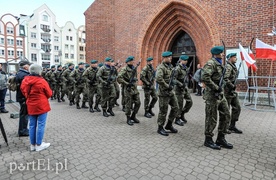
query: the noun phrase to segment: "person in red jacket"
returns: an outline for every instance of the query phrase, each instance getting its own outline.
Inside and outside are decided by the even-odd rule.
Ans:
[[[36,64],[32,64],[29,68],[30,75],[26,76],[23,80],[20,88],[22,92],[25,97],[28,111],[29,119],[29,136],[31,145],[30,147],[31,151],[40,151],[49,147],[51,143],[42,142],[48,113],[51,109],[48,99],[52,96],[52,91],[49,86],[45,79],[41,75],[42,71],[42,67]]]

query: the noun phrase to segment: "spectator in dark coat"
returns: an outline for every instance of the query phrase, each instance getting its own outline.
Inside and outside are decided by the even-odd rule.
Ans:
[[[40,151],[49,147],[51,143],[46,143],[42,142],[44,136],[44,132],[48,113],[51,109],[48,99],[52,96],[52,91],[49,86],[47,82],[41,75],[42,71],[42,67],[36,64],[32,64],[29,69],[30,75],[26,76],[23,80],[21,86],[21,90],[23,94],[26,98],[26,102],[28,111],[29,119],[29,132],[31,147],[31,151]]]
[[[6,110],[5,107],[5,100],[7,89],[7,76],[5,72],[3,71],[2,70],[2,64],[0,64],[0,112],[2,113],[6,113],[10,112]]]

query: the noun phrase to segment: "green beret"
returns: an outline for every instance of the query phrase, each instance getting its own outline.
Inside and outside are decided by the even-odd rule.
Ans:
[[[99,63],[98,66],[98,67],[102,67],[103,65],[103,63]]]
[[[104,61],[108,62],[112,60],[110,57],[108,57],[104,59],[106,60]]]
[[[134,56],[129,56],[126,60],[125,62],[127,63],[134,60]]]
[[[95,64],[99,61],[96,60],[91,60],[91,64]]]
[[[216,46],[212,48],[211,51],[212,54],[217,55],[223,52],[224,51],[224,47],[222,46]]]
[[[228,59],[234,56],[237,56],[237,53],[231,53],[226,56],[227,58]]]
[[[78,66],[75,66],[75,69],[78,69]]]
[[[66,69],[69,67],[65,65],[62,67]]]
[[[68,67],[73,66],[71,65],[75,65],[72,63],[68,63]]]
[[[62,67],[62,65],[58,65],[57,68]]]
[[[148,62],[153,60],[153,58],[152,57],[148,57],[147,60]]]
[[[55,65],[52,65],[51,68],[55,68]]]
[[[189,56],[185,55],[181,55],[180,58],[181,60],[186,61],[189,59]]]
[[[84,63],[83,62],[79,62],[78,65],[84,65]]]
[[[162,53],[162,57],[167,57],[172,56],[172,52],[168,51]]]
[[[89,64],[85,64],[85,66],[87,69],[90,65]]]

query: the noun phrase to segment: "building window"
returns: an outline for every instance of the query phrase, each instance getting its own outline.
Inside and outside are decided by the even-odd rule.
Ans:
[[[55,62],[58,63],[59,63],[59,56],[57,55],[55,55]]]
[[[31,57],[31,61],[37,61],[37,54],[33,54],[32,52]]]
[[[17,51],[17,57],[22,57],[23,56],[23,52],[21,51]]]
[[[23,41],[21,40],[16,40],[17,44],[17,46],[22,46],[23,45]]]
[[[4,56],[5,54],[5,50],[1,50],[0,53],[0,55]]]
[[[50,55],[42,54],[42,60],[45,60],[50,61]]]
[[[8,45],[14,45],[14,40],[12,39],[7,39],[8,43]]]
[[[84,59],[84,55],[82,54],[81,53],[79,58],[82,59],[80,60]]]
[[[70,41],[73,41],[73,37],[71,35],[70,37]]]
[[[0,40],[0,44],[4,44],[4,38],[1,38]]]
[[[54,36],[54,41],[58,42],[59,41],[59,37],[58,36]]]
[[[70,45],[70,50],[73,51],[74,49],[74,45]]]
[[[8,50],[8,56],[14,56],[14,51],[12,50]]]
[[[70,54],[70,58],[73,59],[74,58],[74,54]]]
[[[36,48],[36,43],[31,43],[31,48]]]
[[[59,46],[54,46],[54,50],[58,51],[59,50]]]
[[[7,27],[7,33],[12,34],[14,33],[14,28],[12,27]]]
[[[48,16],[47,15],[43,15],[42,19],[44,19],[42,20],[48,22]]]
[[[36,38],[36,33],[32,32],[31,33],[31,38]]]
[[[66,36],[66,40],[69,40],[69,36]]]
[[[65,48],[67,51],[69,47],[66,43]]]
[[[81,51],[85,51],[84,50],[83,46],[80,46],[79,50]]]
[[[65,53],[65,58],[68,59],[69,57],[68,53]]]

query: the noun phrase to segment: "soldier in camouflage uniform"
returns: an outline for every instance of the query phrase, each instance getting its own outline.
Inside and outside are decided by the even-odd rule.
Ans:
[[[93,100],[95,95],[97,91],[97,87],[98,83],[96,78],[97,70],[98,72],[98,67],[97,60],[91,60],[91,65],[84,71],[83,76],[86,80],[87,84],[87,90],[89,106],[89,110],[92,114],[94,112],[93,107]],[[99,113],[100,111],[100,109],[98,107],[99,102],[99,98],[97,99],[96,97],[95,108]]]
[[[85,95],[86,91],[86,82],[84,78],[83,77],[84,67],[84,63],[82,62],[81,61],[78,65],[78,69],[75,69],[72,73],[71,71],[70,77],[71,81],[73,81],[75,86],[74,87],[75,97],[76,107],[77,109],[86,108],[84,109],[88,108],[85,104],[87,101],[87,99]],[[81,108],[79,104],[80,102],[80,97],[81,93],[83,95],[82,104]]]
[[[56,99],[56,91],[55,93],[56,89],[56,81],[54,73],[56,70],[56,69],[55,65],[52,65],[51,68],[51,70],[47,72],[45,76],[46,80],[49,84],[50,87],[53,92],[53,94],[51,98],[51,100]]]
[[[142,87],[144,90],[145,97],[144,102],[145,113],[144,116],[148,118],[150,118],[155,115],[152,110],[152,109],[157,101],[158,98],[157,97],[156,90],[154,86],[155,76],[155,71],[152,65],[153,63],[153,59],[154,58],[151,57],[147,58],[147,64],[142,70],[140,75],[140,79],[143,83],[143,85]],[[150,102],[150,97],[152,97],[152,99]]]
[[[117,106],[119,106],[118,102],[116,101],[119,99],[120,93],[120,89],[119,85],[117,81],[117,78],[114,83],[116,95],[114,99],[114,103],[113,104]],[[119,68],[118,64],[119,63],[115,64],[115,72],[116,78],[118,75],[118,70],[120,67]]]
[[[61,76],[62,78],[64,93],[67,94],[69,102],[69,104],[71,107],[74,103],[74,81],[71,80],[70,77],[71,72],[75,71],[74,70],[74,64],[70,63],[68,65],[68,69],[67,69],[63,72]]]
[[[103,111],[103,115],[104,117],[108,117],[109,115],[106,113],[108,112],[111,116],[115,116],[115,115],[112,109],[113,107],[114,99],[116,95],[114,83],[116,79],[115,72],[114,62],[112,62],[113,60],[109,57],[108,56],[105,60],[105,64],[98,70],[97,75],[97,80],[99,81],[100,85],[99,84],[99,89],[101,96],[101,106]]]
[[[175,120],[175,124],[177,124],[181,126],[184,126],[184,122],[185,124],[187,121],[185,118],[184,114],[189,112],[193,104],[193,102],[187,87],[186,84],[186,82],[188,74],[189,69],[188,68],[186,65],[188,61],[189,57],[190,56],[185,55],[181,55],[179,59],[179,63],[176,68],[176,81],[175,92],[177,100],[178,100],[179,110],[177,114],[178,114]],[[184,108],[183,106],[184,98],[186,102]]]
[[[238,120],[240,115],[241,109],[241,107],[239,101],[237,92],[236,91],[235,92],[236,86],[235,82],[238,75],[238,71],[235,64],[237,60],[236,55],[236,53],[231,53],[227,55],[228,63],[227,62],[226,72],[224,78],[226,84],[224,88],[225,97],[228,103],[229,109],[231,105],[231,122],[229,128],[230,131],[235,133],[242,134],[242,131],[240,130],[236,127],[236,123]]]
[[[170,130],[172,134],[173,133],[177,133],[178,131],[172,125],[175,118],[179,109],[175,93],[173,90],[173,86],[169,86],[171,85],[169,83],[171,78],[174,79],[174,77],[172,77],[172,67],[171,63],[172,57],[172,52],[167,51],[162,53],[163,60],[161,64],[157,67],[156,81],[159,85],[158,89],[159,103],[159,112],[157,121],[158,123],[158,133],[164,136],[168,136],[169,134],[164,129],[163,125],[164,126],[166,119],[166,118],[168,111],[168,105],[172,106],[171,107],[171,110],[169,115],[167,124],[165,127],[165,129]],[[174,85],[176,80],[172,80],[172,85]]]
[[[126,60],[127,66],[123,67],[119,73],[118,77],[118,81],[119,83],[124,85],[124,92],[125,100],[126,104],[125,113],[127,117],[127,124],[129,125],[133,125],[133,121],[135,123],[139,123],[139,121],[136,117],[136,115],[138,112],[141,104],[139,94],[139,92],[137,88],[137,84],[136,84],[138,80],[137,77],[137,67],[136,65],[136,70],[134,66],[133,65],[134,61],[134,57],[133,56],[129,56]],[[133,103],[134,105],[134,106],[132,114],[131,113],[131,108]],[[133,73],[135,73],[132,82],[130,82],[133,75]]]
[[[41,75],[45,80],[46,78],[47,68],[44,67],[42,72]]]
[[[229,124],[230,118],[230,114],[227,102],[224,95],[223,91],[223,87],[219,86],[219,83],[223,73],[224,68],[222,64],[222,59],[224,55],[224,48],[221,46],[216,46],[211,49],[212,57],[204,66],[202,70],[201,80],[206,86],[203,98],[206,104],[205,109],[205,139],[204,146],[219,150],[223,147],[225,148],[232,149],[233,145],[227,142],[225,138]],[[213,131],[217,124],[217,111],[219,111],[219,117],[218,134],[217,139],[215,144],[212,138],[214,135]]]
[[[57,68],[58,69],[54,72],[56,81],[56,93],[58,101],[58,102],[65,101],[64,98],[64,92],[62,90],[62,78],[61,76],[63,72],[62,70],[62,66],[60,65],[58,65]]]

